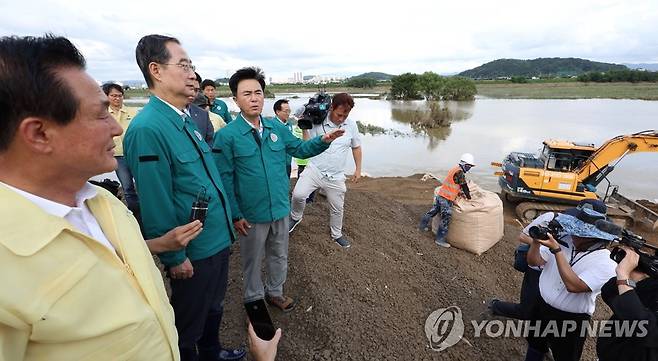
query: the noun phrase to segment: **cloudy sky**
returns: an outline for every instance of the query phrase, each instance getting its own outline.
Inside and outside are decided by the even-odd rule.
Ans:
[[[363,0],[287,1],[186,1],[116,0],[100,2],[89,0],[1,0],[0,5],[0,35],[37,35],[49,32],[69,37],[87,57],[89,71],[98,81],[142,79],[134,59],[134,47],[141,36],[153,33],[167,34],[179,38],[203,77],[225,77],[242,66],[257,65],[276,81],[291,78],[293,73],[333,75],[353,75],[369,71],[392,73],[435,71],[444,74],[459,72],[499,58],[576,57],[599,61],[621,63],[658,63],[658,0],[620,1],[601,0],[505,1],[469,1],[407,0],[386,2]]]

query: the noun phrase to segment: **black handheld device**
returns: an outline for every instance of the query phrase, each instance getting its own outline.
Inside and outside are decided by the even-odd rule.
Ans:
[[[260,299],[252,302],[245,303],[245,308],[249,319],[256,334],[260,339],[268,341],[274,337],[276,330],[272,322],[264,300]]]
[[[204,223],[206,218],[208,207],[209,200],[206,196],[206,190],[203,186],[192,205],[190,217],[190,222],[195,220],[199,220],[200,222]]]

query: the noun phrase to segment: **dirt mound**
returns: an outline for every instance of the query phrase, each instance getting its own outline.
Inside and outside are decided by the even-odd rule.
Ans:
[[[298,300],[298,307],[287,315],[271,308],[274,323],[283,329],[278,359],[283,360],[522,360],[525,354],[526,342],[518,338],[475,338],[471,320],[482,320],[486,302],[493,297],[517,301],[522,275],[510,266],[519,230],[512,213],[506,214],[505,238],[484,254],[477,256],[454,248],[442,249],[435,245],[430,233],[422,233],[416,229],[419,218],[431,205],[434,182],[419,182],[420,175],[404,178],[367,178],[356,184],[349,184],[345,208],[344,234],[352,240],[352,247],[345,251],[331,241],[329,234],[327,201],[321,197],[307,208],[302,222],[291,236],[289,248],[289,268],[286,293]],[[238,244],[231,258],[230,285],[226,300],[222,339],[225,346],[235,346],[246,341],[246,318],[242,304],[242,283]],[[465,325],[464,340],[441,352],[432,351],[424,332],[425,320],[435,310],[454,305],[461,308]],[[589,339],[583,360],[595,360],[592,340]],[[598,306],[597,318],[607,317],[607,306]]]

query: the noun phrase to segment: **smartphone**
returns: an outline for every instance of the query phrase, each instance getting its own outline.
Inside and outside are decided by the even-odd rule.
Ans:
[[[260,299],[252,302],[245,303],[245,307],[248,317],[257,336],[263,340],[270,341],[274,336],[276,331],[269,314],[264,299]]]

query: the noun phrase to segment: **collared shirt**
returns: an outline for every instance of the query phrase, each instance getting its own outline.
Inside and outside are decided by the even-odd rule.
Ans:
[[[66,219],[54,216],[9,187],[0,184],[0,230],[0,261],[4,272],[0,272],[0,284],[5,292],[0,292],[0,331],[1,359],[42,361],[51,360],[117,360],[122,359],[164,361],[175,361],[180,359],[173,311],[168,300],[162,277],[142,237],[138,223],[122,202],[105,190],[92,186],[98,194],[85,202],[107,237],[116,248],[116,252],[112,252],[71,225]]]
[[[574,293],[568,291],[560,275],[557,265],[556,255],[551,254],[550,250],[544,246],[540,246],[540,255],[546,262],[540,275],[539,286],[541,295],[545,302],[556,309],[573,313],[585,313],[592,315],[595,309],[596,296],[601,292],[601,288],[610,278],[615,276],[616,263],[610,259],[610,252],[606,249],[601,249],[590,252],[575,252],[573,242],[570,236],[565,237],[566,245],[560,244],[564,256],[570,264],[573,271],[589,288],[592,292]]]
[[[263,132],[263,120],[260,116],[259,127],[257,128],[240,113],[238,118],[242,118],[252,129],[257,129],[260,137],[262,138]]]
[[[33,194],[1,182],[0,183],[24,197],[39,207],[45,212],[54,216],[66,219],[69,222],[79,231],[90,237],[114,252],[116,250],[106,237],[96,219],[87,206],[85,202],[97,195],[97,190],[90,184],[86,182],[82,189],[76,194],[76,207],[71,207]]]
[[[309,130],[311,137],[322,136],[337,129],[345,129],[345,133],[340,137],[333,141],[326,151],[314,157],[309,159],[309,167],[315,168],[324,176],[333,180],[341,180],[345,179],[344,170],[348,153],[353,149],[361,146],[361,140],[358,128],[355,122],[348,118],[340,126],[335,124],[329,120],[329,115],[322,124],[314,124],[312,129]]]
[[[189,116],[189,113],[177,108],[173,105],[163,99],[159,97],[154,95],[154,96],[172,109],[180,116],[184,119],[185,117],[184,118],[185,115]]]
[[[292,132],[293,132],[293,126],[289,119],[285,122],[279,118],[275,114],[274,118],[284,125]]]
[[[114,137],[115,149],[115,156],[119,157],[123,155],[123,137],[131,121],[137,113],[137,109],[128,107],[122,107],[120,110],[116,111],[109,107],[108,106],[108,111],[113,117],[120,125],[123,129],[123,133],[121,135]]]

